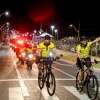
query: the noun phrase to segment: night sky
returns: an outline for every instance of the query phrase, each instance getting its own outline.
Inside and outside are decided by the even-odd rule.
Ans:
[[[2,1],[0,0],[0,13],[1,13],[6,10],[10,10],[11,16],[8,18],[7,19],[3,18],[0,19],[1,22],[0,23],[1,24],[5,21],[9,21],[11,22],[13,27],[18,30],[22,32],[31,31],[34,29],[38,29],[39,28],[41,24],[46,27],[54,23],[59,30],[61,34],[61,31],[63,35],[61,36],[65,36],[66,34],[67,28],[68,30],[68,25],[72,23],[73,24],[78,28],[79,22],[80,20],[80,29],[81,35],[85,35],[92,36],[95,34],[95,36],[99,36],[100,32],[100,19],[99,10],[100,8],[98,4],[91,1],[89,2],[83,2],[80,0],[82,2],[78,2],[75,0],[74,2],[71,0],[70,1],[70,2],[67,0],[2,0]]]

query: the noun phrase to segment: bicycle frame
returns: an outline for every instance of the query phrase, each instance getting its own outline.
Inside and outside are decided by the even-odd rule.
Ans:
[[[84,59],[80,59],[81,63],[81,67],[82,66],[79,71],[80,73],[80,70],[84,72],[83,73],[82,80],[84,80],[84,85],[86,83],[87,79],[88,76],[93,75],[93,71],[89,68],[93,68],[93,66],[90,67],[85,69],[84,71],[84,66],[86,66],[86,63]],[[84,73],[86,73],[85,81],[84,79]]]
[[[83,79],[84,77],[84,73],[86,73],[86,75],[83,85],[84,87],[88,81],[88,78],[93,75],[94,75],[93,66],[93,62],[91,66],[91,67],[88,68],[84,70],[85,62],[82,58],[81,62],[82,64],[82,69],[80,70],[83,70]],[[91,68],[92,68],[92,69],[91,70]]]
[[[43,70],[46,70],[46,73],[45,80],[48,74],[49,75],[51,72],[52,66],[51,68],[53,61],[53,59],[49,57],[50,58],[44,58],[43,62],[43,66],[45,66],[47,68]]]

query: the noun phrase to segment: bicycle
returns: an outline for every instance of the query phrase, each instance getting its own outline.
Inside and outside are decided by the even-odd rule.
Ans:
[[[76,76],[76,89],[80,91],[80,92],[83,91],[83,87],[86,87],[87,92],[88,96],[91,100],[95,100],[97,98],[98,94],[98,90],[99,86],[98,81],[96,75],[95,75],[93,70],[89,68],[88,68],[84,70],[84,66],[86,62],[82,59],[81,60],[81,64],[82,66],[81,71],[83,72],[83,76],[80,77],[82,77],[81,80],[79,79],[80,75],[80,71],[79,70]]]
[[[47,90],[50,96],[54,95],[56,88],[56,84],[55,77],[52,71],[52,64],[54,60],[54,58],[52,57],[46,57],[48,58],[43,58],[42,57],[41,62],[39,66],[41,67],[39,67],[38,78],[38,84],[41,90],[44,86],[44,83],[46,83]]]

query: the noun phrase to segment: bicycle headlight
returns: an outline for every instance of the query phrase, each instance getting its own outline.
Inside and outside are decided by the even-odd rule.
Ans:
[[[51,52],[49,52],[49,57],[53,57],[53,53]]]

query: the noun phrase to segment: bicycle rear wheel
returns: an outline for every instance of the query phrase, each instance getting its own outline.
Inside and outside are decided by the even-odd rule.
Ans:
[[[47,83],[46,81],[47,90],[50,96],[54,95],[56,87],[56,83],[54,75],[51,71],[47,76]]]
[[[98,81],[96,76],[94,75],[90,76],[89,76],[87,84],[87,93],[89,97],[91,100],[95,100],[97,98],[99,85],[98,86]]]

